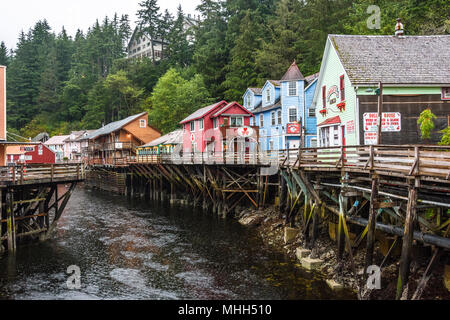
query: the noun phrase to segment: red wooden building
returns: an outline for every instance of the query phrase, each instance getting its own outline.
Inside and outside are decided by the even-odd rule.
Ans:
[[[255,116],[245,108],[236,102],[228,103],[222,100],[221,102],[199,109],[181,122],[183,126],[183,149],[184,153],[200,152],[213,153],[228,151],[242,152],[249,152],[256,148],[259,136],[259,131],[257,127],[250,127],[250,119]]]
[[[28,144],[26,145],[12,146],[8,146],[6,151],[7,155],[7,164],[52,164],[56,163],[56,156],[54,152],[48,147],[41,143],[41,144],[32,145]]]

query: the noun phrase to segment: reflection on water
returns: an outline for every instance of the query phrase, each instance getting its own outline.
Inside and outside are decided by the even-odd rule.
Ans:
[[[253,230],[247,229],[232,221],[225,221],[192,209],[163,207],[114,195],[78,188],[74,193],[59,224],[57,234],[53,240],[20,247],[16,257],[0,257],[0,299],[250,299],[320,299],[353,298],[352,294],[344,293],[337,295],[330,291],[324,282],[301,269],[282,254],[265,248]],[[70,265],[80,266],[82,288],[78,290],[68,290],[66,282],[69,276],[66,271]]]

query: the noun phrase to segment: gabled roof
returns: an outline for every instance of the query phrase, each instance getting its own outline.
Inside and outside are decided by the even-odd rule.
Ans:
[[[204,117],[209,113],[224,105],[228,104],[227,103],[226,101],[222,101],[217,103],[200,109],[196,111],[192,114],[180,122],[180,124],[184,124],[190,122]]]
[[[173,144],[173,145],[182,143],[183,135],[183,130],[176,130],[155,140],[154,140],[147,144],[140,147],[138,148],[154,147],[160,145],[169,144]]]
[[[278,80],[266,80],[269,82],[275,86],[275,87],[279,87],[281,86],[281,82]]]
[[[90,139],[94,139],[101,136],[109,134],[122,128],[130,123],[147,114],[147,112],[144,112],[139,114],[131,116],[125,119],[119,121],[113,122],[97,130],[90,134],[87,138]]]
[[[382,82],[386,84],[439,84],[450,84],[450,35],[414,36],[377,36],[355,35],[329,35],[329,40],[334,47],[344,68],[350,80],[354,86],[367,84],[372,85]]]
[[[60,145],[64,144],[64,141],[70,136],[66,135],[63,135],[65,136],[54,136],[49,139],[49,140],[44,143],[46,145]]]
[[[335,116],[337,117],[334,117],[327,119],[321,123],[316,126],[319,127],[327,125],[340,124],[341,122],[340,116]]]
[[[235,102],[231,102],[222,108],[213,115],[212,114],[211,118],[214,118],[219,116],[229,109],[233,106],[237,106],[250,115],[254,115],[253,114],[241,105],[239,103]]]
[[[47,132],[44,132],[40,133],[35,137],[31,140],[34,142],[38,142],[45,138],[49,138],[49,134]]]
[[[91,134],[95,132],[97,130],[85,130],[87,131],[83,131],[85,132],[73,141],[77,141],[88,140],[88,138]]]
[[[306,77],[305,78],[306,81],[308,86],[315,80],[319,78],[320,72],[319,72],[317,73],[316,73]]]
[[[255,95],[262,95],[262,88],[248,88],[248,90],[252,91]]]
[[[285,74],[281,79],[281,82],[286,81],[294,81],[305,80],[305,79],[301,72],[296,63],[296,61],[294,61],[291,65],[288,70]]]
[[[259,104],[259,105],[253,112],[254,114],[263,112],[270,111],[276,109],[281,108],[281,98],[278,98],[275,102],[275,104],[264,107],[260,106],[263,104]]]

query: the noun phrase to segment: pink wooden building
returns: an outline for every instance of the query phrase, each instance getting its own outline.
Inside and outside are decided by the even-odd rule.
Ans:
[[[236,102],[227,103],[225,100],[198,110],[179,123],[183,126],[183,153],[199,152],[204,153],[218,153],[226,151],[245,152],[249,152],[254,150],[259,137],[259,131],[257,127],[250,127],[250,119],[254,117],[252,113]]]

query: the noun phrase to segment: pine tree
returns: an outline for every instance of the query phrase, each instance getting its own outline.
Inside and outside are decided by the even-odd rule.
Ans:
[[[187,38],[187,34],[184,29],[185,17],[181,5],[179,5],[177,13],[177,17],[169,34],[169,43],[168,47],[169,57],[169,63],[171,66],[180,67],[184,68],[191,64],[193,52],[192,47],[189,43]]]
[[[195,34],[196,41],[194,53],[194,64],[196,69],[204,78],[205,84],[215,99],[220,99],[224,97],[224,90],[222,83],[225,81],[226,73],[225,67],[229,64],[229,51],[226,46],[226,37],[227,25],[225,13],[220,2],[209,0],[202,0],[197,9],[201,14],[202,20],[199,24]]]
[[[256,69],[255,57],[254,52],[261,47],[261,38],[262,28],[260,24],[260,16],[250,10],[247,10],[240,24],[240,33],[231,52],[231,62],[227,67],[226,81],[224,83],[224,87],[228,89],[225,93],[225,99],[236,101],[240,101],[245,89],[250,86],[254,86],[257,84],[258,76]]]
[[[7,66],[8,66],[9,62],[9,59],[8,50],[4,42],[2,41],[0,44],[0,65]]]
[[[137,14],[138,18],[137,24],[139,29],[137,36],[139,37],[143,35],[149,36],[151,40],[152,59],[155,64],[155,54],[154,43],[160,36],[160,29],[161,19],[160,8],[157,4],[157,0],[145,0],[138,4],[142,8],[139,9]]]

